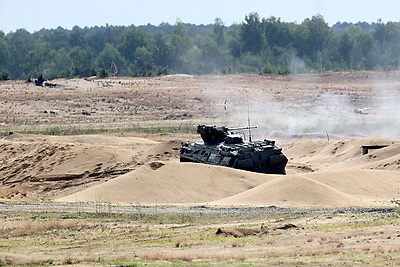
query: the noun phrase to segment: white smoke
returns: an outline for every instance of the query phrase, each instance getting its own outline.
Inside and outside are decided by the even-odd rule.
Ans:
[[[291,74],[295,74],[306,73],[310,72],[310,70],[306,65],[304,62],[304,61],[297,57],[293,57],[290,61],[288,65],[289,70]]]
[[[370,93],[360,100],[361,96],[355,96],[344,90],[325,90],[320,88],[304,96],[285,97],[291,94],[283,94],[282,98],[276,98],[276,93],[272,94],[266,89],[244,88],[239,91],[242,96],[240,101],[229,99],[228,95],[224,98],[227,103],[223,107],[225,111],[222,115],[221,123],[228,126],[247,126],[250,118],[251,124],[259,127],[252,131],[253,139],[269,138],[274,139],[289,139],[302,137],[311,138],[315,137],[319,138],[374,137],[381,137],[393,139],[398,139],[400,135],[400,101],[399,92],[393,92],[383,88],[376,87],[375,93]],[[310,75],[306,77],[313,77],[317,80],[318,76]],[[282,91],[292,89],[282,87]]]

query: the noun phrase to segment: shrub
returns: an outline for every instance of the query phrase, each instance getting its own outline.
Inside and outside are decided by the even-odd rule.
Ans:
[[[104,78],[109,76],[109,72],[103,68],[101,68],[97,73],[97,77],[100,78]]]
[[[4,80],[10,80],[10,74],[8,70],[2,70],[0,74],[0,80],[6,81]]]
[[[265,74],[270,74],[287,75],[291,73],[287,67],[280,66],[282,67],[277,66],[273,66],[269,64],[265,66],[262,71]]]

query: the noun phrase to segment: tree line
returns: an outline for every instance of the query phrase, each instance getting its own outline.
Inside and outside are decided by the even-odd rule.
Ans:
[[[42,74],[48,79],[63,77],[67,78],[92,76],[107,77],[112,63],[116,63],[120,76],[153,76],[172,73],[203,74],[257,72],[277,74],[316,72],[331,70],[399,70],[400,46],[400,24],[396,22],[383,23],[380,19],[375,23],[337,23],[330,28],[322,16],[318,14],[298,24],[285,22],[276,17],[262,18],[256,13],[247,14],[242,23],[226,26],[222,20],[217,18],[210,25],[194,25],[178,21],[173,25],[163,23],[159,25],[127,26],[78,27],[68,30],[60,27],[56,29],[45,29],[32,33],[22,28],[6,34],[0,30],[0,80],[33,78]]]

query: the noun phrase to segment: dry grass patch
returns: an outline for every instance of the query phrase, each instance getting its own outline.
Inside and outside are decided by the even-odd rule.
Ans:
[[[143,260],[168,261],[196,261],[200,260],[233,261],[242,261],[246,260],[246,253],[239,251],[220,251],[222,250],[216,251],[200,251],[182,250],[177,251],[167,251],[162,252],[156,251],[147,251],[142,254],[138,254],[138,257]]]
[[[179,214],[165,213],[157,211],[157,215],[144,214],[138,215],[121,214],[117,215],[98,213],[70,213],[72,214],[38,212],[30,213],[5,213],[0,219],[0,246],[5,254],[0,254],[0,263],[14,265],[78,264],[125,265],[147,265],[184,264],[207,265],[218,264],[242,266],[247,264],[278,265],[315,264],[323,265],[331,262],[337,265],[348,262],[373,264],[383,262],[390,256],[395,261],[400,261],[400,246],[398,242],[400,235],[397,225],[380,222],[381,227],[367,222],[378,219],[379,213],[368,214],[364,216],[358,216],[358,221],[366,221],[364,228],[343,226],[343,221],[352,219],[351,214],[331,215],[328,219],[321,217],[317,220],[310,220],[309,215],[283,215],[279,221],[275,215],[261,214],[232,217],[216,213],[212,215],[201,217],[195,214],[189,215],[191,224]],[[232,235],[223,236],[215,234],[218,228],[235,231],[243,236],[239,238]],[[261,232],[262,223],[268,226],[267,231]],[[324,227],[329,224],[330,231],[321,231]],[[30,257],[17,257],[30,254]],[[247,231],[254,228],[258,231]],[[174,223],[166,224],[165,221]]]
[[[35,220],[23,222],[14,222],[12,226],[3,226],[0,231],[0,237],[3,238],[20,237],[24,236],[41,235],[49,232],[58,231],[72,231],[81,229],[82,227],[78,220],[63,220],[51,219],[49,220]]]

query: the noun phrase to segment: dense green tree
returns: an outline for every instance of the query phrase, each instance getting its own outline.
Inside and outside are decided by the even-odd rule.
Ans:
[[[161,32],[155,32],[153,36],[155,44],[154,47],[153,56],[154,62],[156,65],[161,67],[165,69],[169,69],[171,67],[173,60],[173,48],[166,40]]]
[[[76,26],[75,26],[72,31],[68,37],[68,42],[70,47],[75,47],[79,46],[83,48],[84,46],[85,48],[85,41],[83,31],[80,27]]]
[[[58,27],[57,29],[52,32],[52,34],[44,36],[48,38],[47,41],[48,42],[52,45],[51,46],[54,50],[58,50],[62,48],[67,49],[71,48],[70,47],[70,40],[66,30],[61,27]]]
[[[400,68],[400,23],[394,22],[383,23],[380,19],[375,23],[337,23],[330,28],[322,16],[317,14],[311,18],[307,18],[299,24],[283,22],[277,17],[262,18],[256,13],[247,14],[242,23],[225,26],[221,18],[216,18],[211,25],[194,25],[178,21],[173,25],[164,22],[158,26],[149,25],[139,26],[101,26],[81,28],[77,25],[70,30],[62,28],[52,29],[43,29],[32,34],[22,28],[6,35],[0,31],[0,79],[27,79],[43,73],[45,78],[90,76],[95,72],[101,76],[108,76],[112,61],[118,65],[119,75],[132,76],[150,76],[171,73],[192,73],[199,74],[245,72],[260,72],[283,74],[311,71],[340,70],[396,70]]]
[[[107,43],[107,39],[101,28],[97,27],[96,27],[91,30],[88,33],[85,38],[86,40],[87,45],[91,48],[92,52],[94,55],[98,55],[104,48]]]
[[[209,73],[220,72],[224,65],[224,57],[222,49],[217,43],[214,39],[208,37],[203,45],[202,52],[202,62],[203,60],[202,68],[202,72],[205,73]]]
[[[214,40],[218,46],[223,46],[225,43],[225,35],[224,30],[225,32],[225,27],[224,23],[220,18],[216,18],[214,21],[213,30],[213,34],[212,36]]]
[[[125,60],[119,52],[117,48],[110,44],[106,44],[105,48],[103,50],[96,59],[95,62],[96,69],[97,71],[104,70],[109,71],[113,62],[117,65],[119,72],[123,75],[124,75],[126,64]]]
[[[381,43],[383,43],[385,41],[386,37],[386,27],[384,23],[383,23],[381,19],[379,19],[376,25],[375,31],[374,31],[373,35],[375,39],[376,40]]]
[[[41,74],[44,70],[45,64],[48,60],[50,51],[48,43],[47,43],[40,39],[37,39],[35,43],[34,47],[29,53],[30,59],[29,64],[30,62],[30,73],[35,77],[36,77]]]
[[[59,77],[64,77],[69,78],[73,77],[72,62],[68,52],[65,48],[62,48],[58,50],[52,50],[49,54],[49,59],[46,64],[44,69],[43,74],[46,78],[51,79]]]
[[[321,15],[313,16],[311,20],[309,19],[304,20],[300,26],[296,28],[295,35],[294,44],[299,54],[299,56],[308,58],[312,62],[320,69],[324,68],[323,67],[323,59],[324,51],[327,47],[327,46],[333,35],[333,34],[327,23],[326,23]]]
[[[154,70],[153,57],[152,53],[146,48],[146,47],[142,46],[141,47],[137,47],[135,53],[135,60],[134,65],[137,70],[138,71],[134,71],[138,74],[137,75],[146,77],[147,76],[151,76]]]
[[[31,68],[30,61],[30,52],[34,47],[34,40],[31,34],[27,30],[23,29],[18,29],[15,33],[11,33],[7,36],[10,50],[11,54],[11,64],[9,69],[12,77],[19,77],[24,79],[28,77],[31,71],[30,66]]]
[[[272,16],[272,17],[262,20],[262,25],[265,43],[265,47],[263,49],[266,60],[269,67],[276,68],[276,72],[282,72],[282,68],[287,68],[291,61],[293,57],[293,35],[290,23],[285,23],[281,22],[279,18],[276,18]]]
[[[203,64],[201,51],[196,45],[194,46],[193,46],[189,49],[186,52],[181,58],[182,62],[182,72],[187,73],[201,74],[204,67]]]
[[[178,21],[175,25],[173,31],[169,37],[169,43],[172,49],[172,56],[173,62],[171,62],[173,67],[179,72],[187,72],[185,64],[188,60],[187,59],[193,52],[191,50],[188,56],[187,54],[189,50],[193,45],[188,33],[188,30],[182,22]]]
[[[169,38],[171,44],[174,49],[176,54],[178,55],[182,55],[186,53],[192,46],[192,43],[190,37],[189,39],[188,31],[184,24],[183,23],[178,21],[175,25],[172,33]]]
[[[244,24],[242,22],[241,32],[242,50],[245,52],[249,52],[256,55],[260,53],[263,45],[262,25],[259,17],[258,13],[251,13],[248,15],[246,15]]]
[[[374,48],[374,44],[373,39],[371,35],[365,32],[359,32],[359,34],[355,37],[356,45],[359,50],[361,54],[361,61],[360,59],[361,67],[357,69],[368,69],[372,70],[374,67],[370,64],[374,64],[372,62],[372,56],[371,52]]]
[[[293,34],[290,29],[290,24],[281,22],[280,18],[276,18],[272,16],[271,18],[265,19],[262,20],[264,34],[266,41],[267,45],[271,47],[283,47],[281,48],[289,47],[292,45],[293,39]]]
[[[372,61],[371,54],[374,47],[374,41],[371,33],[367,33],[357,26],[353,25],[345,31],[349,36],[350,40],[352,44],[351,55],[350,54],[352,64],[350,69],[362,69],[362,70],[371,68]]]
[[[12,61],[11,60],[11,54],[8,43],[7,42],[5,34],[1,31],[0,32],[0,71],[3,70],[7,69],[9,68]]]
[[[242,49],[242,44],[240,35],[241,27],[239,24],[233,24],[227,32],[228,42],[227,40],[229,51],[229,52],[235,60],[239,59],[241,57]]]
[[[69,52],[69,55],[72,62],[72,75],[75,77],[87,77],[92,75],[93,73],[93,61],[91,53],[89,51],[77,46],[72,48]]]
[[[142,28],[135,27],[123,34],[120,38],[118,45],[118,49],[121,54],[129,63],[134,64],[136,60],[136,53],[138,47],[146,48],[148,51],[152,49],[154,45],[154,41],[151,37],[149,33]]]
[[[400,25],[397,23],[392,22],[388,22],[386,25],[386,32],[384,48],[385,54],[385,61],[383,62],[387,62],[387,69],[393,69],[397,70],[400,69]]]
[[[353,65],[352,67],[353,59],[352,61],[353,54],[352,56],[354,44],[352,38],[351,40],[350,34],[346,31],[341,35],[340,39],[339,48],[338,48],[340,56],[342,60],[345,64],[347,68],[352,69]]]

